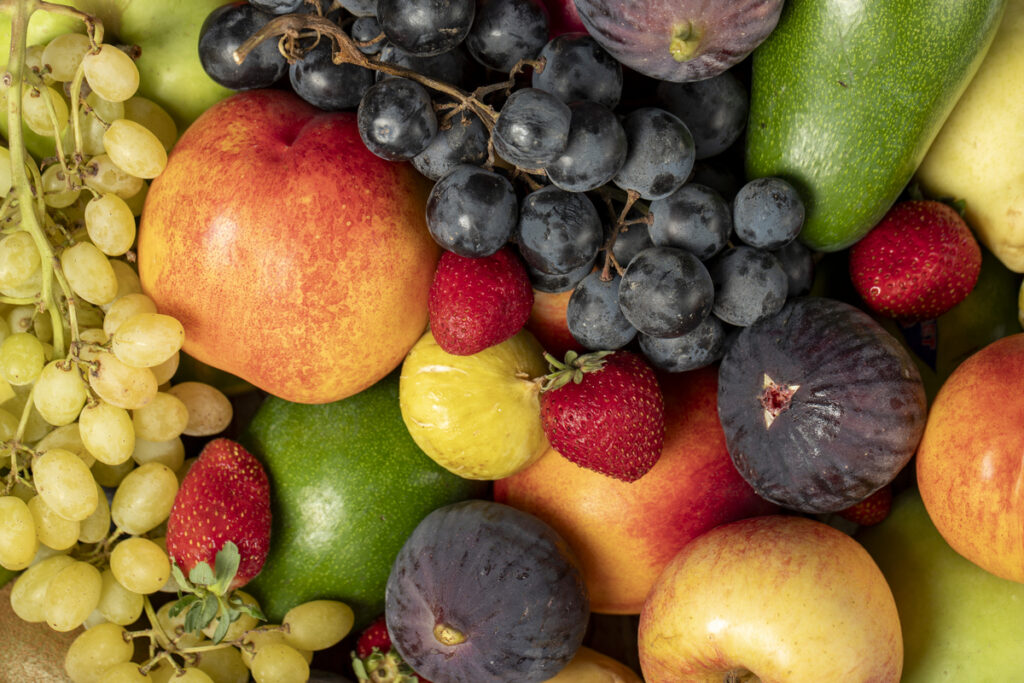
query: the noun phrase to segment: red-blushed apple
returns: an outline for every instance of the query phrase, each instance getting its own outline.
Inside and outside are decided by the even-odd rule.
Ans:
[[[771,515],[724,524],[703,534],[680,551],[658,579],[641,611],[638,633],[639,660],[646,683],[679,683],[685,681],[725,681],[883,683],[900,681],[903,657],[902,638],[896,604],[884,576],[867,551],[850,536],[822,522],[796,515]]]
[[[440,251],[425,226],[425,203],[430,184],[409,165],[389,162],[370,153],[360,139],[354,113],[324,113],[283,89],[242,92],[212,106],[180,138],[163,173],[151,183],[141,219],[138,246],[138,265],[143,291],[154,299],[160,312],[174,316],[185,326],[184,351],[200,361],[233,374],[274,395],[294,402],[321,403],[342,399],[367,388],[396,368],[427,326],[427,296]]]
[[[729,457],[717,411],[717,369],[709,367],[687,373],[659,376],[664,395],[666,432],[662,455],[653,468],[636,482],[627,483],[578,466],[552,449],[524,470],[494,483],[494,498],[538,516],[557,530],[572,548],[579,559],[594,613],[639,614],[647,593],[665,566],[686,543],[713,527],[733,520],[773,512],[777,508],[757,496],[736,470]]]
[[[932,404],[916,457],[917,482],[926,508],[939,533],[957,552],[984,569],[1002,578],[1024,583],[1024,333],[1017,333],[994,341],[970,356],[955,369],[942,385]]]
[[[583,347],[575,339],[570,332],[566,320],[566,310],[572,291],[557,293],[546,293],[534,289],[534,301],[529,318],[525,326],[530,330],[546,351],[559,359],[563,358],[567,350],[584,351]]]

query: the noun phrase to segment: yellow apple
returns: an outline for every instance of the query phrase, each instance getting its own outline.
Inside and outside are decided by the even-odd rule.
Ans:
[[[1008,0],[1001,24],[988,52],[976,74],[931,146],[916,175],[922,187],[930,195],[965,199],[965,218],[981,240],[1007,267],[1016,272],[1024,272],[1024,87],[1024,51],[1019,38],[1024,34],[1024,0]]]
[[[641,613],[638,636],[640,662],[646,683],[679,683],[687,681],[725,681],[883,683],[900,681],[903,657],[901,628],[893,595],[882,573],[866,550],[850,536],[821,522],[795,515],[771,515],[741,520],[716,527],[685,546],[668,565],[651,590]]]

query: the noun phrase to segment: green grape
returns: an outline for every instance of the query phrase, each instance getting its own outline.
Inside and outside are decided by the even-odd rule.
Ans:
[[[0,566],[13,571],[24,569],[29,566],[35,556],[39,543],[34,518],[28,505],[20,498],[13,495],[0,496]]]
[[[118,259],[113,259],[110,264],[114,269],[118,282],[118,292],[113,302],[102,307],[104,311],[108,310],[110,306],[121,298],[132,293],[142,293],[141,283],[138,275],[134,268],[125,261]]]
[[[119,485],[119,484],[127,474],[135,468],[136,463],[129,457],[126,461],[115,465],[109,465],[100,461],[96,461],[91,468],[95,479],[100,486],[113,488]]]
[[[18,425],[18,418],[13,415],[7,410],[0,408],[0,441],[7,441],[11,439],[15,436]]]
[[[98,501],[96,509],[90,516],[80,522],[80,528],[78,540],[83,543],[98,543],[104,539],[109,531],[111,519],[110,506],[105,493],[97,482]]]
[[[244,664],[252,670],[255,656],[265,647],[274,644],[283,645],[295,650],[300,654],[307,665],[312,661],[312,651],[297,648],[287,645],[283,632],[280,628],[273,625],[266,625],[260,628],[248,631],[245,636],[243,643],[251,644],[251,648],[247,647],[240,650]]]
[[[36,314],[32,320],[32,327],[31,331],[39,340],[45,344],[50,344],[53,339],[53,329],[52,320],[49,315]],[[48,360],[52,359],[52,352],[47,356]]]
[[[133,367],[148,368],[163,362],[180,350],[184,340],[184,328],[178,320],[169,315],[157,313],[136,313],[120,324],[116,332],[111,335],[113,353],[124,363]]]
[[[189,422],[183,434],[190,436],[209,436],[220,433],[229,426],[233,415],[233,407],[229,399],[219,390],[207,383],[192,381],[188,381],[170,386],[167,391],[182,400],[188,410]]]
[[[46,421],[55,426],[63,426],[71,424],[76,420],[88,397],[86,384],[76,366],[66,361],[52,361],[45,365],[36,383],[33,398],[35,407]]]
[[[127,365],[111,352],[99,351],[91,360],[98,365],[89,372],[89,384],[100,398],[115,406],[130,410],[136,409],[146,405],[159,392],[155,376],[149,368],[140,368]]]
[[[4,403],[4,409],[16,416],[22,416],[28,404],[29,414],[22,437],[23,441],[27,443],[37,442],[46,436],[49,432],[53,430],[53,426],[46,422],[38,413],[31,401],[31,385],[19,386],[13,386],[15,395]]]
[[[0,375],[12,385],[19,386],[32,384],[39,376],[45,363],[45,350],[42,343],[33,335],[23,332],[18,332],[10,335],[0,343]]]
[[[36,286],[37,290],[41,281],[41,261],[38,248],[30,234],[25,231],[19,230],[3,238],[0,242],[0,290],[6,291],[12,291],[30,282]]]
[[[134,448],[134,431],[131,418],[126,410],[103,401],[99,401],[83,408],[79,420],[79,427],[82,440],[90,454],[99,462],[109,465],[119,465],[128,461],[134,466],[130,459]],[[101,481],[102,485],[109,485]],[[94,464],[94,476],[96,476]]]
[[[170,638],[174,640],[179,648],[192,647],[197,645],[204,641],[203,637],[190,632],[186,632],[184,627],[185,613],[181,612],[177,616],[173,617],[169,616],[169,611],[173,604],[171,601],[161,606],[157,611],[157,621],[159,625],[168,636]]]
[[[34,459],[32,464],[33,482],[39,495],[56,514],[71,521],[82,521],[94,512],[98,504],[96,484],[89,468],[75,453],[64,449],[54,448],[45,452]]]
[[[130,175],[145,179],[152,179],[159,175],[167,164],[167,152],[157,136],[141,124],[127,119],[120,119],[113,122],[105,132],[103,138],[104,149],[117,166]]]
[[[152,462],[163,464],[175,472],[183,465],[185,457],[185,447],[181,438],[177,437],[164,441],[152,441],[141,439],[137,437],[132,457],[135,462],[140,465]]]
[[[305,683],[309,678],[309,666],[302,654],[292,646],[282,643],[269,643],[260,647],[253,659],[250,669],[256,683]]]
[[[140,616],[144,608],[144,601],[143,596],[124,587],[115,577],[111,568],[102,571],[102,588],[100,600],[97,609],[106,621],[124,626],[134,623]]]
[[[134,653],[134,647],[131,641],[126,638],[126,631],[122,626],[111,623],[104,623],[95,626],[83,632],[73,640],[65,655],[64,664],[65,671],[74,683],[101,683],[103,672],[116,664],[130,661]]]
[[[137,313],[157,313],[156,303],[146,294],[138,292],[126,294],[116,299],[109,307],[103,322],[103,328],[107,335],[112,336],[123,322]]]
[[[69,285],[76,295],[95,305],[102,305],[113,301],[117,293],[117,280],[108,258],[96,245],[88,242],[80,242],[63,250],[60,255],[61,266]]]
[[[22,119],[29,129],[41,136],[52,137],[61,133],[67,125],[69,110],[68,104],[62,95],[52,87],[44,85],[40,88],[30,87],[23,88],[22,99]],[[56,123],[51,117],[47,102],[51,103],[56,117]],[[54,122],[59,126],[59,130],[54,130]]]
[[[178,488],[178,482],[173,470],[159,462],[151,462],[139,466],[128,474],[122,481],[115,492],[111,505],[111,516],[116,526],[129,534],[137,535],[146,533],[162,523],[169,516]]]
[[[92,46],[87,35],[75,33],[67,33],[55,37],[45,46],[41,53],[40,58],[42,64],[49,66],[51,79],[61,82],[68,82],[72,80],[84,56]]]
[[[80,531],[81,522],[65,519],[56,513],[45,501],[41,496],[36,495],[26,503],[32,515],[37,536],[40,543],[54,550],[65,550],[71,548],[77,541]]]
[[[11,606],[16,615],[24,621],[31,623],[39,623],[45,621],[46,592],[50,581],[57,573],[76,561],[66,554],[57,554],[48,557],[30,566],[16,578],[12,586],[10,597]]]
[[[113,193],[106,193],[92,199],[86,205],[84,215],[87,232],[93,243],[107,256],[120,256],[130,249],[135,240],[136,234],[135,218],[125,200]]]
[[[193,683],[246,683],[250,680],[249,671],[242,661],[240,654],[236,647],[227,647],[208,651],[200,654],[199,659],[195,667],[186,669],[187,673],[193,677],[186,679],[175,679],[174,683],[178,683],[184,680]]]
[[[157,442],[167,442],[180,436],[183,432],[188,423],[188,410],[184,403],[176,396],[163,392],[158,392],[147,405],[133,411],[133,422],[137,441],[142,440]]]
[[[224,683],[228,681],[237,681],[237,678],[222,678],[214,679],[203,670],[200,666],[194,667],[183,667],[181,675],[171,675],[167,680],[173,683]],[[205,661],[209,659],[214,659],[217,654],[230,651],[234,648],[225,648],[199,654],[200,660]],[[246,677],[240,680],[244,682],[248,681],[248,672],[246,669]],[[158,680],[154,676],[154,681]]]
[[[256,628],[260,625],[258,619],[246,613],[242,613],[236,620],[231,623],[224,637],[224,641],[235,641],[248,631]],[[259,608],[259,602],[251,595],[241,590],[236,590],[234,594],[246,604]],[[212,639],[216,632],[220,616],[223,614],[222,610],[218,610],[218,618],[215,619],[203,629],[203,634]]]
[[[152,540],[140,537],[131,537],[120,542],[115,546],[110,558],[110,569],[117,581],[128,590],[143,595],[154,593],[164,586],[170,577],[170,561],[166,552]]]
[[[144,183],[143,179],[128,174],[117,166],[107,154],[93,156],[86,165],[83,174],[85,185],[100,193],[112,192],[126,200],[137,194],[142,188]]]
[[[96,460],[88,452],[81,438],[78,423],[73,423],[58,427],[36,442],[34,448],[37,452],[41,453],[54,448],[61,448],[72,452],[82,460],[90,468]]]
[[[79,112],[80,132],[82,143],[82,152],[87,156],[94,156],[106,153],[103,144],[103,137],[108,123],[124,117],[124,104],[119,102],[108,102],[93,92],[86,97],[87,107],[82,107]],[[65,133],[65,138],[68,148],[74,144],[73,131],[69,128]]]
[[[56,209],[68,207],[77,201],[81,193],[81,189],[68,181],[63,168],[59,165],[53,165],[46,168],[42,174],[42,185],[44,193],[44,200],[47,206]]]
[[[30,332],[33,327],[33,323],[36,313],[35,307],[30,305],[12,307],[6,313],[6,319],[11,333],[20,332]]]
[[[180,361],[180,352],[177,352],[164,362],[150,368],[154,375],[159,386],[162,386],[171,381],[177,371]]]
[[[152,132],[158,139],[166,151],[170,151],[177,140],[178,134],[177,126],[174,120],[167,111],[155,102],[142,96],[136,95],[124,102],[124,110],[123,117],[141,124]]]
[[[339,601],[322,599],[310,601],[297,605],[287,612],[282,623],[289,628],[285,633],[285,641],[296,648],[315,651],[326,649],[340,642],[350,631],[354,622],[354,611],[346,604]]]
[[[113,45],[103,44],[98,51],[86,54],[82,61],[86,80],[92,90],[105,99],[114,102],[122,102],[133,96],[138,88],[140,80],[139,71],[131,57]]]
[[[141,671],[139,664],[130,661],[119,663],[105,670],[100,680],[104,683],[151,683],[152,679],[149,674]]]
[[[102,589],[102,575],[97,568],[84,561],[75,561],[52,576],[46,591],[46,622],[52,629],[62,632],[70,631],[80,626],[98,605]]]
[[[27,46],[25,56],[26,73],[29,71],[39,75],[43,82],[49,85],[55,82],[49,73],[42,73],[43,64],[42,55],[45,49],[45,45],[38,44]]]

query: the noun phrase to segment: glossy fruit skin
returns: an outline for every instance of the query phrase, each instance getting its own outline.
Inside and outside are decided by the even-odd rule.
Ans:
[[[211,108],[178,141],[163,173],[151,184],[139,230],[138,265],[143,290],[157,302],[159,310],[180,319],[187,332],[183,350],[202,362],[238,376],[283,399],[312,403],[335,401],[366,388],[396,368],[427,324],[427,294],[440,251],[425,227],[424,210],[428,186],[411,166],[386,162],[369,153],[359,137],[352,112],[322,113],[287,91],[263,90],[239,93]]]
[[[719,74],[740,61],[758,46],[776,26],[783,3],[779,0],[745,0],[723,3],[710,3],[697,0],[649,0],[645,2],[624,2],[620,0],[576,0],[575,4],[585,29],[623,64],[645,75],[662,80],[678,82],[702,80]]]
[[[980,63],[997,28],[1006,0],[881,0],[852,6],[843,0],[797,0],[785,3],[778,26],[753,55],[750,113],[746,142],[747,177],[781,176],[796,187],[806,206],[806,221],[799,238],[818,251],[837,251],[852,245],[877,224],[902,191]]]
[[[485,495],[487,487],[453,476],[432,462],[413,442],[403,424],[398,405],[398,376],[393,374],[346,400],[313,406],[268,397],[256,413],[241,439],[265,465],[273,493],[273,543],[263,572],[247,587],[271,620],[281,620],[288,609],[312,598],[340,599],[354,609],[358,630],[384,610],[384,589],[394,556],[420,520],[434,508],[467,498]]]
[[[407,663],[427,678],[455,683],[539,683],[549,679],[568,664],[582,643],[590,612],[586,588],[569,546],[552,528],[534,516],[511,507],[490,501],[466,501],[439,508],[427,516],[413,531],[397,557],[387,584],[386,617],[392,643]],[[466,640],[454,645],[440,642],[435,627],[442,624],[461,633]]]
[[[922,379],[907,350],[867,314],[849,304],[823,297],[803,297],[791,300],[779,313],[742,330],[719,365],[718,408],[731,457],[740,472],[760,495],[783,506],[808,513],[834,512],[856,504],[893,479],[912,457],[923,432],[926,416],[926,399]]]

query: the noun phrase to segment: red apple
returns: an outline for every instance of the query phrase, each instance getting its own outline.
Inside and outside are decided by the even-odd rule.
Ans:
[[[566,320],[566,310],[572,290],[559,293],[546,293],[534,289],[534,301],[529,318],[525,326],[529,329],[547,352],[560,359],[570,350],[583,351],[583,347],[575,339],[570,332]]]
[[[886,579],[867,551],[850,536],[817,520],[791,515],[772,515],[721,525],[691,542],[672,560],[654,586],[639,618],[638,643],[640,662],[646,683],[678,683],[684,681],[801,681],[861,683],[898,683],[903,665],[903,643],[896,605]]]
[[[728,454],[717,412],[717,370],[713,367],[661,378],[665,402],[666,437],[661,458],[650,471],[634,483],[623,482],[573,464],[551,449],[539,461],[510,477],[495,482],[494,498],[539,516],[562,534],[579,558],[594,613],[639,614],[647,593],[665,566],[686,543],[715,526],[741,518],[765,514],[777,509],[756,495],[737,472]]]
[[[297,402],[322,403],[344,398],[370,386],[396,367],[427,326],[427,294],[440,251],[425,226],[425,201],[430,186],[410,165],[387,162],[369,152],[360,139],[353,113],[323,113],[287,91],[265,90],[239,93],[211,107],[179,138],[164,172],[150,186],[140,224],[138,266],[143,288],[162,311],[179,319],[185,327],[184,350],[200,361],[240,377],[276,396]]]
[[[916,458],[917,481],[928,514],[947,543],[964,557],[997,576],[1024,583],[1024,425],[1024,333],[1016,333],[991,343],[970,356],[954,370],[942,385],[932,404]]]
[[[549,10],[550,24],[550,34],[552,38],[565,33],[586,31],[578,12],[574,0],[544,0]]]

